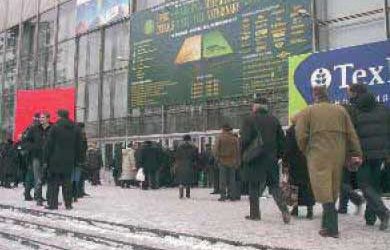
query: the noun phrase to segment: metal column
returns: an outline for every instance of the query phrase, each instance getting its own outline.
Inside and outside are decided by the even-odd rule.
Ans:
[[[384,0],[384,8],[385,20],[385,24],[386,38],[389,39],[390,39],[390,22],[389,18],[390,20],[389,13],[390,15],[389,11],[390,13],[389,4],[389,0]]]
[[[311,0],[311,6],[312,14],[311,12],[312,20],[312,44],[313,52],[318,52],[319,50],[319,28],[317,10],[317,4],[316,0]]]

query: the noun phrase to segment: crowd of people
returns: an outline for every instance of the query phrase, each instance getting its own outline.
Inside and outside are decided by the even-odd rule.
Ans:
[[[290,222],[291,216],[298,216],[298,206],[307,206],[307,219],[313,219],[313,207],[316,203],[321,203],[323,208],[322,225],[319,235],[326,237],[339,237],[338,222],[338,215],[347,213],[349,199],[359,210],[366,201],[365,219],[367,225],[374,225],[376,221],[380,220],[380,231],[388,228],[390,213],[380,195],[389,192],[390,178],[390,110],[376,101],[374,96],[368,92],[364,85],[357,84],[349,88],[350,104],[346,105],[330,104],[325,87],[317,87],[313,89],[314,104],[292,117],[290,127],[284,132],[277,118],[270,113],[268,101],[264,98],[258,98],[254,101],[252,113],[244,122],[239,135],[233,133],[232,127],[225,123],[213,146],[207,145],[205,150],[199,150],[192,144],[190,135],[184,136],[183,142],[171,151],[163,149],[158,143],[148,141],[141,144],[130,145],[126,148],[116,150],[114,163],[116,184],[126,187],[137,185],[137,173],[141,168],[145,174],[144,189],[154,189],[163,186],[179,186],[179,199],[189,198],[191,186],[205,173],[210,184],[214,186],[213,194],[220,194],[219,202],[240,200],[242,194],[249,194],[250,211],[246,219],[253,220],[261,220],[259,198],[267,186],[280,211],[282,219],[286,224]],[[280,162],[284,176],[288,176],[288,188],[280,184]],[[339,200],[339,206],[336,210],[336,201]],[[355,189],[361,189],[362,196]],[[287,206],[292,206],[291,212]]]
[[[76,124],[69,119],[69,112],[66,110],[57,110],[58,121],[54,124],[50,122],[50,114],[46,112],[38,113],[34,115],[32,123],[27,127],[20,137],[19,141],[15,143],[10,139],[0,145],[0,175],[1,185],[7,188],[17,187],[19,183],[23,183],[24,187],[24,199],[27,201],[35,201],[38,206],[44,206],[44,202],[47,202],[46,209],[58,209],[58,199],[59,187],[62,186],[62,193],[66,209],[72,209],[72,203],[86,195],[84,185],[86,180],[90,180],[93,185],[99,185],[99,172],[102,166],[102,159],[100,151],[95,142],[88,145],[83,123]],[[43,195],[42,189],[44,185],[47,185],[46,195]],[[30,193],[34,190],[33,197]]]
[[[208,144],[200,151],[192,142],[192,138],[188,135],[184,136],[182,141],[171,150],[163,148],[158,142],[146,141],[141,143],[135,142],[115,147],[113,160],[111,164],[116,185],[126,188],[137,186],[143,189],[157,189],[163,186],[170,187],[178,187],[178,198],[183,199],[191,197],[191,187],[199,183],[206,183],[214,188],[212,194],[218,194],[220,202],[240,200],[242,195],[249,195],[249,213],[246,220],[261,220],[259,198],[267,187],[280,211],[283,222],[288,224],[293,216],[298,216],[299,206],[307,206],[307,219],[313,219],[313,207],[316,202],[322,204],[323,211],[321,228],[319,234],[324,237],[339,238],[338,215],[347,213],[349,201],[356,205],[359,210],[366,202],[365,219],[367,225],[373,225],[380,220],[380,230],[386,230],[389,224],[390,212],[381,198],[381,193],[390,192],[390,110],[376,101],[374,96],[368,92],[364,85],[356,84],[349,88],[350,103],[344,106],[330,103],[325,86],[312,88],[314,103],[290,119],[292,125],[284,132],[278,119],[270,113],[268,99],[257,97],[253,104],[251,115],[244,121],[239,134],[235,134],[228,123],[224,123],[213,145]],[[101,151],[95,143],[88,143],[82,123],[76,124],[69,120],[69,113],[65,110],[58,110],[58,121],[54,124],[50,124],[50,116],[46,113],[36,114],[32,123],[24,132],[21,139],[15,144],[10,140],[0,145],[0,180],[2,186],[9,188],[23,182],[25,190],[25,200],[35,200],[39,206],[43,204],[42,186],[47,183],[47,209],[58,209],[58,188],[61,186],[66,209],[72,209],[72,203],[85,194],[84,182],[89,179],[93,185],[100,185],[99,172],[103,165]],[[280,185],[280,165],[284,176],[288,177],[285,186]],[[30,194],[34,188],[34,199]],[[362,196],[355,189],[361,189]],[[339,199],[339,205],[337,210],[336,203]]]

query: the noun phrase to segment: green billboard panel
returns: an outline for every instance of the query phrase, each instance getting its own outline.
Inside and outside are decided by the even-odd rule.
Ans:
[[[131,27],[130,98],[130,107],[139,107],[147,105],[168,104],[177,104],[219,98],[247,95],[270,88],[288,87],[288,56],[305,53],[311,51],[311,27],[310,20],[299,15],[299,10],[304,9],[310,12],[310,0],[177,0],[168,2],[157,7],[136,13],[132,16]]]

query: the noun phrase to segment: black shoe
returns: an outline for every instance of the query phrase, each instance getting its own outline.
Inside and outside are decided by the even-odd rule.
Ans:
[[[227,199],[222,197],[217,200],[221,202],[227,201],[225,200]]]
[[[339,208],[338,211],[339,214],[347,214],[347,209]]]
[[[58,210],[58,208],[50,206],[45,206],[44,208],[48,210]]]
[[[261,219],[261,217],[259,216],[257,217],[245,216],[245,219],[250,220],[256,221],[260,221]]]
[[[291,216],[297,217],[298,215],[298,207],[296,206],[294,206],[290,214],[291,214]]]
[[[307,213],[306,218],[310,220],[314,219],[313,218],[313,207],[307,207]]]
[[[209,194],[214,195],[219,194],[219,192],[218,191],[214,191]]]
[[[38,200],[37,202],[37,206],[43,206],[43,200]]]
[[[366,225],[369,226],[374,226],[375,224],[375,222],[370,221],[366,221]]]
[[[72,210],[73,208],[71,205],[69,206],[64,207],[67,209],[65,210]]]
[[[390,212],[387,212],[385,216],[381,221],[381,223],[379,228],[382,232],[383,231],[387,230],[388,226],[389,228]]]
[[[33,201],[33,199],[30,195],[30,197],[25,197],[25,201]]]
[[[338,232],[336,233],[332,233],[328,231],[330,230],[325,229],[321,229],[319,232],[320,236],[325,237],[339,238],[339,234]]]

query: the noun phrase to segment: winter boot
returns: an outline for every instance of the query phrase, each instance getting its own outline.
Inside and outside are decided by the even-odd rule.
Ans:
[[[390,211],[387,211],[387,212],[383,218],[382,217],[381,223],[379,229],[382,231],[388,230],[386,229],[389,227]]]
[[[323,206],[322,229],[318,233],[323,237],[328,237],[339,238],[338,225],[338,214],[335,208],[335,204],[333,203],[327,203],[322,205]]]
[[[179,187],[179,198],[182,199],[183,199],[184,195],[184,188],[181,184]]]
[[[291,216],[297,217],[298,215],[298,206],[294,206],[291,212]]]
[[[25,191],[24,195],[25,199],[25,201],[32,201],[33,199],[30,193],[30,192]]]
[[[307,206],[307,213],[306,218],[312,220],[313,218],[313,206]]]

